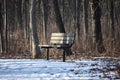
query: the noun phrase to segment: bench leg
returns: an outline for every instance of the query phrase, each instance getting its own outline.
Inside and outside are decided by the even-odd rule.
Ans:
[[[63,54],[63,62],[65,62],[65,57],[66,51],[64,49]]]
[[[49,48],[47,48],[47,52],[46,57],[47,55],[47,60],[49,60]]]

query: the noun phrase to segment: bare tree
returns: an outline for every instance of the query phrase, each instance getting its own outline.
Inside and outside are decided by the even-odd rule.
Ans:
[[[61,32],[65,33],[65,29],[64,26],[60,12],[58,4],[58,1],[57,0],[53,0],[54,10],[55,12],[56,22],[58,26],[59,30],[59,32]]]
[[[115,25],[114,18],[114,12],[115,14],[114,9],[115,3],[114,5],[114,0],[110,0],[110,31],[111,43],[111,49],[113,49],[114,44],[115,32],[114,23]]]
[[[44,16],[43,21],[43,36],[44,38],[42,39],[46,40],[47,36],[47,29],[48,17],[49,10],[48,7],[48,0],[42,0],[43,4],[43,18]],[[45,42],[46,42],[46,41],[45,40]]]
[[[31,0],[30,5],[30,26],[31,34],[31,38],[32,46],[31,44],[32,48],[32,58],[36,58],[40,57],[40,51],[38,46],[39,42],[37,32],[37,28],[35,22],[35,15],[34,17],[35,10],[36,0]]]
[[[76,19],[77,17],[76,22],[76,30],[77,28],[76,33],[76,37],[80,38],[80,34],[79,36],[80,30],[80,10],[81,0],[76,0]]]
[[[105,51],[105,49],[103,43],[102,35],[101,28],[101,20],[100,22],[101,16],[101,10],[99,2],[100,4],[100,0],[93,0],[93,4],[92,7],[94,11],[93,19],[95,20],[95,39],[98,52],[103,53],[101,52]]]
[[[0,39],[1,43],[0,41],[1,48],[0,46],[1,50],[0,48],[1,52],[0,50],[1,54],[3,49],[2,44],[3,46],[2,41],[2,30],[3,24],[2,11],[2,6],[0,2]]]
[[[85,52],[87,50],[88,42],[87,43],[88,39],[87,41],[88,37],[88,1],[87,0],[83,0],[83,6],[84,4],[83,9],[83,13],[84,17],[83,17],[85,25],[84,23],[84,36],[83,40],[84,38],[84,42],[85,46],[84,44],[85,48],[84,46]]]
[[[0,29],[1,37],[1,41],[2,47],[1,45],[2,49],[1,52],[4,53],[6,53],[6,41],[7,37],[6,30],[7,26],[6,28],[7,24],[6,26],[6,0],[4,0],[3,2],[3,6],[1,3],[0,6],[0,19],[1,17],[0,25],[1,23]]]

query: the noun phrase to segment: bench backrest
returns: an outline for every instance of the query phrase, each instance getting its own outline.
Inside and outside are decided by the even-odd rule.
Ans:
[[[52,33],[51,36],[50,44],[57,45],[72,45],[74,43],[75,35],[76,34],[68,33]]]

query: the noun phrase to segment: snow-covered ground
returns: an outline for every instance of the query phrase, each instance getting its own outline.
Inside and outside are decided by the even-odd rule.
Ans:
[[[94,61],[92,60],[82,60],[70,61],[70,60],[65,62],[59,61],[50,60],[50,61],[38,59],[0,59],[0,80],[85,80],[104,80],[117,79],[119,80],[120,78],[119,73],[117,71],[117,67],[115,66],[120,64],[120,62],[114,62],[106,61],[98,60],[100,59]]]

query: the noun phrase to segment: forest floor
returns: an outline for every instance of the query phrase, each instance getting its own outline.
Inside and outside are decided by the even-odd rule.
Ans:
[[[82,57],[79,59],[73,60],[69,59],[65,61],[67,62],[62,62],[62,60],[54,60],[52,59],[48,61],[43,59],[0,59],[0,80],[116,80],[120,80],[120,58],[112,57],[93,57],[90,59],[85,59]]]

